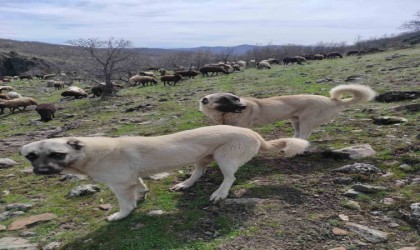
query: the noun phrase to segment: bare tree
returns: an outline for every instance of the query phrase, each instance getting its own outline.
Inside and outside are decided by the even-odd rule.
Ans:
[[[420,11],[417,11],[414,15],[415,19],[406,22],[401,26],[401,30],[402,29],[415,32],[420,31]]]
[[[93,61],[97,67],[105,81],[105,89],[103,93],[103,97],[112,95],[113,90],[112,79],[113,75],[119,72],[124,69],[124,62],[133,55],[132,51],[128,49],[132,47],[131,42],[123,39],[116,39],[111,37],[107,40],[100,40],[96,38],[81,39],[69,41],[70,45],[76,46],[82,48]]]
[[[234,53],[234,48],[232,47],[228,47],[224,49],[219,53],[218,58],[220,58],[220,62],[221,61],[225,63],[227,63],[229,59]]]

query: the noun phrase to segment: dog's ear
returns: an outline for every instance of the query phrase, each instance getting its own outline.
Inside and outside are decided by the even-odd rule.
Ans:
[[[82,142],[76,139],[72,138],[70,138],[67,142],[67,144],[71,146],[73,148],[77,150],[79,150],[86,145]]]

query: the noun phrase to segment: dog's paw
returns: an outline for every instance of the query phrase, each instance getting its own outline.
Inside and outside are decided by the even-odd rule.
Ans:
[[[107,220],[110,221],[116,221],[126,217],[128,215],[125,215],[119,212],[115,213],[107,217]]]
[[[217,190],[218,191],[216,191],[211,195],[210,200],[211,201],[213,201],[215,203],[219,201],[227,198],[228,194],[228,192],[225,192]]]
[[[177,191],[189,188],[192,185],[189,185],[184,182],[177,184],[170,188],[171,191]]]

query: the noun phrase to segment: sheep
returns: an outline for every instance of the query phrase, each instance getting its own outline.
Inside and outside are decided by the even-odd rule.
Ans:
[[[189,79],[193,78],[194,80],[195,76],[196,76],[200,74],[200,72],[191,70],[187,70],[189,71],[175,71],[175,73],[180,75],[184,77],[188,77]]]
[[[320,54],[315,54],[313,57],[314,60],[323,60],[324,59],[324,55]]]
[[[249,64],[250,67],[255,67],[256,65],[256,60],[250,60],[248,64]]]
[[[18,93],[13,91],[11,91],[6,95],[11,99],[15,99],[23,97]]]
[[[215,72],[217,76],[219,72],[226,74],[229,74],[229,72],[224,69],[220,67],[214,66],[206,66],[199,69],[199,70],[203,75],[204,76],[209,76],[208,73],[211,72],[211,75],[212,77]]]
[[[72,86],[68,88],[69,89],[61,93],[61,96],[66,97],[66,96],[70,96],[74,97],[74,99],[82,98],[83,97],[87,97],[88,95],[85,91],[80,88],[75,86]]]
[[[22,111],[23,110],[25,110],[27,106],[35,105],[39,105],[38,104],[33,98],[27,97],[20,97],[22,98],[17,98],[15,99],[2,102],[0,102],[0,114],[3,114],[5,108],[10,108],[8,109],[12,112],[10,113],[14,113],[15,109],[21,110],[20,107],[23,107]]]
[[[39,104],[35,109],[40,116],[41,117],[41,121],[47,122],[53,119],[51,118],[54,117],[55,119],[54,113],[55,113],[57,109],[56,108],[53,104],[47,103],[43,104]]]
[[[52,78],[56,76],[55,74],[46,74],[44,75],[43,76],[43,80],[47,80]]]
[[[55,81],[54,80],[53,85],[56,90],[58,90],[62,88],[64,88],[65,83],[62,81]]]
[[[246,61],[240,60],[236,62],[238,63],[237,64],[241,67],[244,67],[245,69],[246,65]]]
[[[102,82],[97,85],[93,86],[91,89],[93,96],[91,97],[98,97],[102,96],[102,95],[104,91],[106,86],[105,82]],[[117,88],[122,88],[123,86],[119,84],[112,82],[112,86],[113,90],[111,91],[116,92],[117,90]]]
[[[10,97],[6,94],[0,94],[0,99],[5,100],[10,100]]]
[[[290,63],[292,64],[297,63],[301,65],[303,61],[306,61],[304,57],[297,56],[295,57],[285,57],[283,60],[284,65],[288,65]]]
[[[264,60],[262,61],[267,61],[270,65],[273,64],[279,64],[279,61],[273,58],[268,58],[270,59]]]
[[[351,50],[353,51],[348,51],[347,54],[347,56],[356,55],[358,55],[359,51],[357,50]]]
[[[158,82],[155,77],[150,76],[146,76],[137,75],[133,76],[132,76],[129,80],[132,86],[142,83],[141,84],[144,86],[147,84],[152,83],[156,85]]]
[[[20,78],[18,79],[22,80],[26,79],[31,80],[34,78],[30,75],[22,75],[18,77]]]
[[[295,58],[296,58],[298,63],[301,64],[303,63],[301,62],[306,62],[306,59],[304,57],[300,56],[295,56]]]
[[[334,59],[338,57],[341,58],[343,58],[342,54],[338,52],[332,52],[327,54],[327,58],[332,59]]]
[[[10,91],[15,90],[13,87],[9,86],[0,86],[0,92],[1,94],[3,90]]]
[[[166,73],[166,69],[165,68],[161,68],[157,71],[159,72],[161,76],[164,76]]]
[[[261,62],[257,63],[257,68],[260,69],[264,68],[271,69],[271,66],[269,62],[265,60],[262,60],[264,61],[259,61]]]
[[[166,85],[166,83],[171,86],[170,82],[174,82],[174,87],[176,84],[176,83],[182,79],[182,76],[180,74],[177,74],[173,75],[166,75],[161,77],[160,80],[163,81],[165,87]]]
[[[140,72],[139,75],[141,76],[145,76],[156,77],[154,73],[152,72],[148,72],[142,71],[144,72]]]

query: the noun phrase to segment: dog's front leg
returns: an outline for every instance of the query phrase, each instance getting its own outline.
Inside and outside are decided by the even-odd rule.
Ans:
[[[136,188],[137,183],[136,185],[127,186],[126,184],[125,186],[119,185],[110,185],[111,190],[116,194],[119,203],[120,211],[109,216],[107,218],[108,221],[114,221],[119,220],[128,216],[137,205],[136,202],[136,197],[135,192],[137,191]]]

